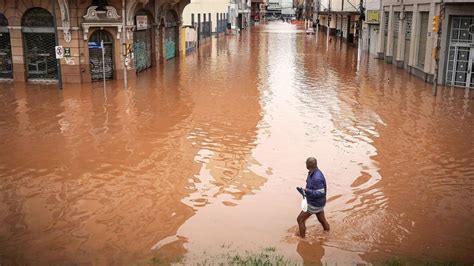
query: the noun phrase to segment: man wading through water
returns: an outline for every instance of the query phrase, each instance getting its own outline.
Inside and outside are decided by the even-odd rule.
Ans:
[[[323,225],[324,231],[328,232],[330,229],[329,225],[325,218],[324,213],[324,207],[326,203],[326,196],[327,190],[326,181],[324,176],[322,172],[318,169],[317,164],[317,160],[313,157],[309,157],[306,161],[306,166],[309,171],[306,181],[306,189],[299,187],[296,189],[307,199],[307,211],[301,211],[297,219],[300,235],[304,239],[306,230],[305,222],[312,214],[316,214],[318,221]]]

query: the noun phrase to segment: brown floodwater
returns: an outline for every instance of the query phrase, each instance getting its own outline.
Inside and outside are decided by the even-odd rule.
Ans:
[[[268,247],[298,263],[326,263],[331,264],[378,263],[397,257],[403,261],[474,262],[474,103],[471,95],[460,88],[441,88],[438,97],[431,96],[431,86],[402,70],[366,55],[358,62],[357,49],[336,40],[327,43],[324,34],[309,36],[295,26],[282,22],[255,27],[239,35],[214,39],[199,51],[138,75],[126,91],[119,82],[66,87],[62,92],[51,86],[0,82],[0,264],[117,264],[146,263],[155,258],[162,262],[180,260],[187,264],[230,253],[258,252]],[[307,240],[297,238],[296,217],[300,210],[300,197],[294,187],[304,185],[306,175],[305,158],[315,156],[327,179],[329,193],[326,214],[332,231],[325,235],[314,217],[308,219]]]

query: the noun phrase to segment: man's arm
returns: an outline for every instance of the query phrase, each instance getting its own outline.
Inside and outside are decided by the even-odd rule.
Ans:
[[[305,189],[305,193],[311,197],[316,198],[320,198],[325,197],[325,193],[326,193],[324,188],[320,188],[322,189]]]

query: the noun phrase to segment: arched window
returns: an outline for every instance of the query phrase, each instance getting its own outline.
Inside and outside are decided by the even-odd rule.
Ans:
[[[8,21],[6,17],[0,12],[0,78],[4,78],[9,79],[13,77],[12,58],[11,53],[11,49],[10,36],[8,26]]]
[[[179,42],[178,16],[174,10],[167,10],[165,17],[165,24],[164,57],[167,60],[174,58],[177,54]]]
[[[0,27],[4,27],[8,26],[8,21],[6,17],[1,13],[0,14]]]
[[[46,27],[46,28],[50,27],[54,27],[53,18],[53,17],[50,12],[42,8],[32,8],[25,13],[22,19],[22,26],[25,27]]]
[[[27,11],[22,18],[22,27],[24,46],[27,77],[29,79],[58,79],[58,74],[57,61],[55,57],[55,32],[53,20],[53,17],[50,12],[42,8],[32,8]]]
[[[113,79],[114,75],[113,45],[113,39],[112,35],[108,32],[104,30],[98,30],[93,32],[89,39],[89,60],[91,77],[92,81],[97,81],[105,79],[109,80]],[[102,48],[99,47],[103,41],[104,47],[104,56],[102,53]]]
[[[152,16],[147,11],[142,9],[136,12],[136,17],[135,15],[136,23],[136,29],[134,33],[134,50],[135,68],[136,72],[140,72],[151,67],[152,66],[153,34],[152,27],[150,26],[152,23]]]
[[[89,41],[92,42],[99,42],[103,41],[105,43],[111,43],[113,42],[113,38],[111,36],[107,31],[103,30],[97,30],[91,35]]]
[[[92,0],[92,6],[98,6],[98,10],[105,10],[105,7],[109,5],[107,0]]]

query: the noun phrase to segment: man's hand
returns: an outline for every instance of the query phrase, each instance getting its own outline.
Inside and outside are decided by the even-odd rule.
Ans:
[[[296,188],[299,193],[303,196],[304,199],[306,195],[304,194],[306,194],[304,189],[302,187],[298,187]]]

